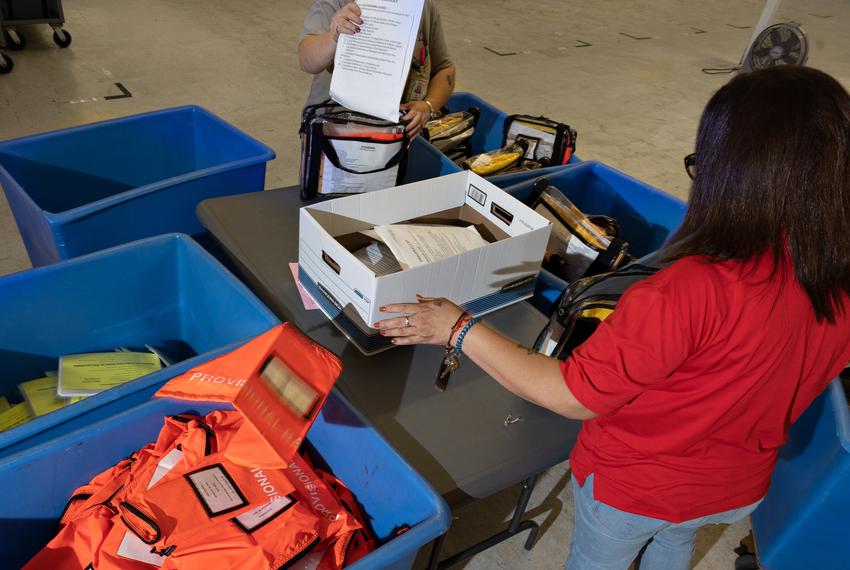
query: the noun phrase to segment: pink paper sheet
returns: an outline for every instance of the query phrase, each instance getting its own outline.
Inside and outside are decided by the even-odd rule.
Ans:
[[[314,310],[319,309],[319,306],[302,285],[298,278],[299,269],[298,264],[293,262],[288,264],[298,289],[305,310]]]

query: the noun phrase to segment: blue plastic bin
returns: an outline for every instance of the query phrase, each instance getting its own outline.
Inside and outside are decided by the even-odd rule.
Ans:
[[[502,146],[504,122],[508,115],[474,94],[466,92],[457,92],[452,95],[446,105],[450,112],[465,111],[472,107],[478,107],[480,114],[471,142],[472,151],[473,155],[497,149]],[[432,157],[430,162],[426,162],[429,172],[433,171],[434,165],[439,164],[439,176],[459,171],[460,167],[453,163],[440,151],[420,137],[416,137],[420,145],[427,145],[429,153],[417,148],[417,156],[421,157],[433,155],[440,158],[437,164]],[[565,166],[559,165],[531,171],[539,175],[545,175],[553,169]],[[577,155],[573,155],[568,164],[580,164],[581,160]],[[432,177],[432,176],[414,178],[411,182]],[[413,175],[418,175],[421,169],[416,168]],[[523,110],[527,115],[529,110]]]
[[[504,122],[509,114],[497,108],[488,102],[469,92],[455,92],[449,99],[446,106],[450,112],[466,111],[472,107],[478,108],[480,112],[479,118],[471,142],[473,155],[497,149],[502,146]],[[521,112],[528,114],[525,110]]]
[[[165,415],[190,412],[204,414],[223,405],[191,403],[165,399],[150,401],[127,410],[123,413],[24,452],[0,460],[0,484],[15,490],[0,505],[0,530],[5,545],[4,567],[17,568],[41,549],[54,536],[57,520],[73,490],[130,453],[155,440]],[[418,550],[446,531],[450,524],[449,510],[443,500],[382,438],[336,390],[331,395],[308,435],[307,441],[336,476],[344,482],[356,496],[379,539],[388,541],[375,551],[349,567],[353,570],[388,568],[411,568]],[[410,530],[392,539],[392,532],[403,525],[410,525]]]
[[[56,370],[59,355],[110,350],[124,346],[142,347],[170,341],[188,345],[187,360],[65,407],[0,434],[0,458],[122,411],[149,398],[163,382],[279,324],[278,319],[243,285],[188,236],[172,234],[128,244],[53,265],[0,278],[0,394],[14,394],[18,383],[44,376],[45,371]]]
[[[620,222],[622,236],[630,245],[629,252],[638,258],[657,250],[682,223],[686,209],[685,202],[600,162],[589,161],[576,164],[534,171],[521,172],[494,177],[489,180],[520,200],[527,200],[537,179],[544,176],[586,214],[612,216]],[[568,284],[547,271],[542,270],[533,301],[536,307],[548,315],[553,309],[552,305]]]
[[[416,182],[462,171],[461,167],[452,162],[448,157],[420,136],[416,136],[411,142],[408,159],[407,169],[403,184]]]
[[[226,195],[263,191],[266,163],[276,156],[272,150],[200,107],[188,106],[111,120],[18,139],[0,142],[0,184],[4,189],[33,266],[40,266],[142,238],[172,232],[194,234],[204,231],[195,214],[196,205],[204,199]]]
[[[850,560],[850,544],[847,533],[847,520],[850,509],[850,408],[840,380],[836,379],[821,396],[817,398],[790,429],[788,442],[781,448],[769,491],[762,503],[752,516],[755,541],[761,567],[767,570],[814,568],[829,569],[847,568]]]

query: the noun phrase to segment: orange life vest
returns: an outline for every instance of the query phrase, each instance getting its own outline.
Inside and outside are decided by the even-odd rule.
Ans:
[[[242,568],[278,570],[295,564],[312,552],[316,570],[335,570],[354,560],[369,548],[361,521],[340,503],[332,487],[345,488],[328,474],[315,472],[307,461],[298,456],[283,468],[277,456],[267,450],[268,445],[236,411],[215,411],[205,417],[173,416],[166,418],[157,441],[130,456],[76,490],[62,516],[58,535],[24,567],[29,570],[93,568],[97,570],[176,569]],[[269,457],[269,465],[250,465],[245,458]]]

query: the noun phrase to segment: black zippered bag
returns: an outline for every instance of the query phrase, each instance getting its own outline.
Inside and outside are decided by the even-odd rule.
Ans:
[[[518,114],[507,116],[504,123],[502,146],[506,146],[518,140],[526,140],[529,144],[526,152],[525,159],[531,161],[536,161],[543,166],[554,166],[568,163],[576,149],[577,132],[567,124],[558,122],[543,116],[537,116]]]
[[[349,110],[329,100],[322,103],[305,107],[299,131],[301,139],[301,159],[299,180],[302,199],[310,199],[320,195],[342,195],[382,189],[400,184],[405,176],[410,142],[402,123],[393,123]],[[393,145],[399,147],[386,161],[373,168],[362,169],[348,166],[337,151],[337,145],[346,143],[361,143],[361,147],[373,151],[384,145]],[[345,130],[356,126],[357,135],[333,135],[325,133],[330,125]],[[326,191],[328,179],[334,180],[333,191]],[[369,176],[386,172],[386,176]]]
[[[655,252],[615,271],[584,278],[571,283],[556,301],[556,308],[548,323],[536,340],[534,349],[543,354],[563,360],[571,354],[573,350],[589,338],[599,325],[603,321],[615,311],[617,303],[629,287],[653,275],[667,264],[658,262],[661,257],[660,252]]]

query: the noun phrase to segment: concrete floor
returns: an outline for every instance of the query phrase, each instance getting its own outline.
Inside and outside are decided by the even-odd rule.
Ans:
[[[701,68],[730,66],[739,60],[763,5],[757,0],[705,0],[699,3],[674,0],[618,0],[576,1],[439,0],[452,56],[458,66],[458,89],[474,92],[507,112],[545,114],[569,123],[579,130],[578,153],[585,159],[598,159],[676,195],[687,197],[688,185],[681,158],[692,150],[694,131],[704,102],[729,76],[703,74]],[[311,77],[297,70],[296,39],[309,2],[286,0],[189,0],[173,1],[75,0],[64,7],[74,43],[68,50],[57,50],[46,27],[24,29],[29,45],[24,52],[11,52],[17,66],[12,74],[0,77],[0,140],[139,112],[192,103],[204,106],[276,149],[279,157],[268,166],[268,188],[295,183],[299,148],[296,130]],[[475,557],[466,568],[561,568],[566,555],[571,531],[572,502],[566,465],[552,469],[538,484],[530,509],[545,531],[532,553],[522,550],[523,536]],[[811,40],[810,64],[835,75],[845,86],[850,86],[850,5],[842,0],[784,1],[777,18],[801,21]],[[517,492],[510,490],[460,511],[446,548],[450,552],[499,529],[499,521],[508,517]],[[746,522],[734,526],[705,529],[699,534],[695,569],[733,569],[732,549],[747,532]],[[0,276],[30,267],[4,197],[0,199]],[[113,83],[122,82],[133,97],[106,101],[103,96],[119,93]],[[516,54],[500,58],[483,48]]]

